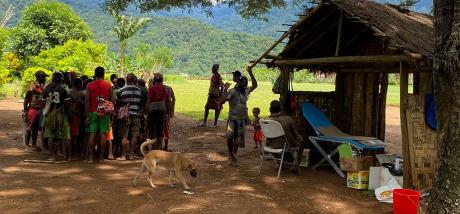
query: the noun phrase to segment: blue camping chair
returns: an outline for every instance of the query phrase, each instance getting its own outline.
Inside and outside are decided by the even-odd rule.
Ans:
[[[354,148],[361,150],[383,150],[385,145],[384,142],[380,141],[379,139],[370,137],[352,136],[344,133],[339,129],[335,126],[331,122],[324,113],[323,113],[311,103],[304,102],[302,105],[302,111],[304,116],[307,121],[312,127],[315,134],[314,136],[309,136],[309,139],[312,143],[318,150],[324,158],[312,168],[315,169],[327,161],[335,170],[341,177],[345,177],[344,173],[340,169],[337,165],[331,158],[338,153],[338,148],[329,154],[324,151],[318,143],[318,141],[331,143],[336,144],[342,144],[346,143],[350,144]]]

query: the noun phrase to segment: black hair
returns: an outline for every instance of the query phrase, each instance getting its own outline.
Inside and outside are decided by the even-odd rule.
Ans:
[[[113,80],[118,78],[116,74],[111,74],[110,79],[112,82]]]
[[[146,83],[145,80],[141,79],[138,79],[137,81],[138,85],[145,88],[146,87]]]
[[[116,81],[116,86],[119,88],[121,88],[125,86],[126,82],[124,78],[118,78]]]
[[[277,100],[273,100],[272,102],[271,100],[270,107],[270,113],[277,113],[281,112],[281,102]]]
[[[261,111],[259,107],[254,107],[252,111],[256,111],[256,112],[260,113]]]
[[[136,83],[137,79],[138,78],[134,75],[136,74],[130,73],[128,74],[127,74],[126,78],[126,82],[132,84]]]
[[[105,73],[105,69],[102,67],[97,67],[95,70],[95,77],[100,78],[104,78]]]
[[[54,72],[56,73],[53,73],[52,78],[52,82],[55,83],[61,83],[63,81],[63,77],[62,73],[58,72]]]
[[[74,78],[76,79],[73,79],[72,84],[72,86],[77,88],[81,89],[83,85],[83,83],[82,79],[78,78]]]
[[[81,79],[84,83],[89,77],[86,75],[82,75],[81,78]]]
[[[87,79],[84,81],[83,88],[85,91],[87,87],[87,85],[93,81],[93,79]]]

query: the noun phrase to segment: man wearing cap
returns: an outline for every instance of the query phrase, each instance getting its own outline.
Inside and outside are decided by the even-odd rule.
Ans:
[[[48,139],[49,147],[51,154],[49,160],[53,161],[57,159],[56,155],[58,146],[61,146],[61,143],[65,143],[64,147],[65,149],[65,157],[68,161],[71,155],[70,128],[69,119],[67,116],[66,112],[69,107],[70,98],[68,93],[64,86],[64,76],[59,72],[53,73],[52,82],[45,88],[44,95],[45,97],[50,104],[49,109],[45,111],[45,124],[44,137]]]
[[[229,102],[229,110],[227,130],[227,142],[228,150],[230,158],[230,165],[237,167],[238,165],[238,161],[236,155],[239,146],[240,147],[244,148],[244,137],[246,122],[248,115],[247,101],[250,93],[256,89],[258,85],[256,80],[250,68],[248,71],[252,84],[248,89],[248,79],[242,76],[241,72],[237,71],[233,72],[233,80],[238,84],[232,89],[228,90],[230,86],[230,83],[226,83],[224,86],[224,90],[221,99],[222,103]]]
[[[39,123],[40,111],[44,105],[43,90],[44,92],[44,85],[48,76],[45,72],[40,70],[35,73],[36,81],[30,85],[26,92],[23,107],[23,117],[25,121],[26,125],[25,130],[25,141],[26,149],[29,149],[30,145],[30,140],[32,137],[32,149],[39,152],[40,148],[38,148],[36,143],[39,129]]]

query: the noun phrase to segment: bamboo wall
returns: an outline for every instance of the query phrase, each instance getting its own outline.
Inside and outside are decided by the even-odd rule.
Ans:
[[[365,73],[351,72],[349,73],[338,73],[336,81],[336,105],[335,117],[337,122],[337,126],[344,131],[353,135],[364,136],[371,136],[384,140],[385,134],[385,116],[386,96],[388,84],[388,74],[378,73]]]

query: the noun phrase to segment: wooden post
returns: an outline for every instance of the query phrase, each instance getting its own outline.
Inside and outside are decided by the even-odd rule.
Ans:
[[[378,97],[380,98],[379,103],[380,106],[378,130],[378,138],[382,140],[385,140],[386,120],[386,105],[388,86],[388,73],[382,73],[380,84],[381,84],[380,96]]]
[[[340,16],[338,30],[337,40],[336,47],[335,56],[339,56],[340,49],[342,36],[342,32],[343,18],[343,10],[340,11]]]
[[[408,126],[406,114],[407,103],[408,87],[408,68],[407,70],[408,65],[404,62],[400,62],[400,108],[401,130],[402,142],[403,160],[404,158],[403,167],[403,188],[411,188],[412,184],[411,165],[410,148],[408,136]]]
[[[348,56],[326,57],[316,58],[304,59],[282,60],[276,60],[274,65],[284,65],[282,64],[291,65],[311,65],[332,64],[336,64],[340,63],[344,64],[369,63],[397,63],[402,61],[406,62],[411,60],[404,55],[372,55],[370,56]]]
[[[280,95],[280,101],[282,105],[282,110],[286,112],[287,113],[285,108],[288,101],[287,99],[289,91],[292,66],[284,65],[285,66],[280,66],[281,75],[281,79],[282,87]]]

